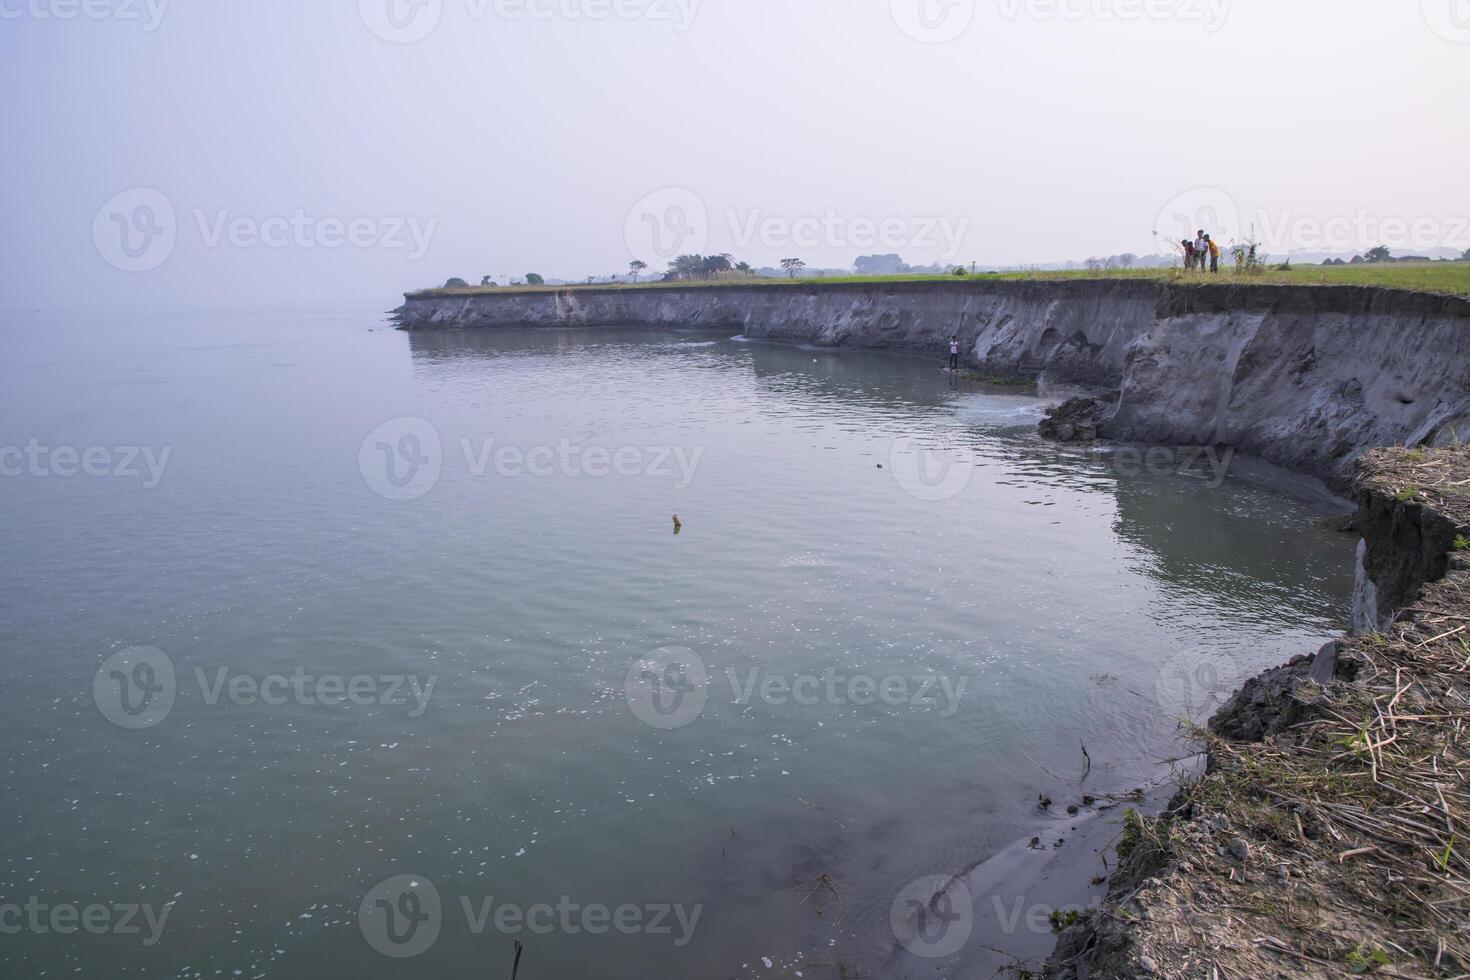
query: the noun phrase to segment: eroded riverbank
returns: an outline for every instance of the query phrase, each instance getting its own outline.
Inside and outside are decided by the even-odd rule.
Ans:
[[[1227,446],[1346,488],[1356,456],[1371,446],[1452,442],[1456,433],[1470,431],[1470,301],[1455,297],[1357,286],[1180,285],[1148,280],[994,281],[632,288],[409,294],[396,317],[404,330],[628,324],[656,327],[718,326],[753,337],[845,347],[909,349],[943,355],[950,335],[959,336],[966,363],[986,374],[1037,379],[1092,388],[1103,398],[1096,431],[1104,439],[1181,446]]]
[[[1251,680],[1212,720],[1206,734],[1209,771],[1185,787],[1160,818],[1129,818],[1118,846],[1121,869],[1110,878],[1108,900],[1063,936],[1044,974],[1052,980],[1304,976],[1328,978],[1358,973],[1403,977],[1458,977],[1470,970],[1466,929],[1470,900],[1470,866],[1463,841],[1470,814],[1465,778],[1470,762],[1466,723],[1470,720],[1470,449],[1461,446],[1436,450],[1377,450],[1364,456],[1357,473],[1358,524],[1367,542],[1365,566],[1382,604],[1399,603],[1379,631],[1350,636]]]

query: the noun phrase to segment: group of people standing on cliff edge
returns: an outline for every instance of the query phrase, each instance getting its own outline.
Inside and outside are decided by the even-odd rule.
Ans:
[[[1217,243],[1201,228],[1197,233],[1197,239],[1193,242],[1186,240],[1182,241],[1186,270],[1197,269],[1202,272],[1206,271],[1208,262],[1208,272],[1218,274],[1221,251]]]

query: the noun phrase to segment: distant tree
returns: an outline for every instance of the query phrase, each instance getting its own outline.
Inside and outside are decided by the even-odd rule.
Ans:
[[[1383,262],[1391,259],[1391,253],[1389,248],[1383,245],[1380,245],[1368,250],[1364,255],[1365,261],[1372,263]]]
[[[735,269],[738,272],[744,275],[750,275],[753,271],[751,265],[747,262],[742,261],[736,264]]]
[[[487,275],[483,277],[482,276],[481,287],[490,287],[495,286],[492,276]]]
[[[641,260],[634,260],[629,265],[631,280],[636,283],[641,272],[648,268],[648,264]]]
[[[795,279],[799,272],[805,268],[806,263],[801,258],[786,258],[781,260],[781,268],[787,272],[789,277]]]
[[[534,273],[528,273],[525,277],[526,284],[533,286],[540,286],[545,284],[545,280],[541,275]]]
[[[1460,258],[1460,260],[1465,261],[1470,261],[1470,249],[1467,249]]]
[[[1137,256],[1133,253],[1124,253],[1118,256],[1119,266],[1124,269],[1129,269],[1133,268],[1137,260]]]
[[[463,278],[453,277],[446,281],[444,288],[463,288],[468,286],[468,284]]]
[[[888,275],[897,274],[908,271],[908,267],[898,254],[889,253],[863,256],[859,256],[854,263],[854,268],[859,275]]]
[[[952,271],[952,275],[958,278],[963,278],[968,274],[967,270],[962,266],[956,266]]]
[[[1103,266],[1103,261],[1097,257],[1089,257],[1085,262],[1086,268],[1090,271],[1099,271]]]

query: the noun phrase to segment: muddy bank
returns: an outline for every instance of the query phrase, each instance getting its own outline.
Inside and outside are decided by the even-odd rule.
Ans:
[[[1052,980],[1377,975],[1405,977],[1457,977],[1470,972],[1470,852],[1465,841],[1470,812],[1465,776],[1470,769],[1470,469],[1470,448],[1377,450],[1360,460],[1354,482],[1364,541],[1362,569],[1376,608],[1358,611],[1365,618],[1379,617],[1382,631],[1352,635],[1250,680],[1211,721],[1206,734],[1208,771],[1179,792],[1163,816],[1127,820],[1106,902],[1063,935],[1043,974]]]
[[[1090,388],[1102,398],[1095,433],[1102,439],[1182,446],[1227,446],[1345,487],[1358,454],[1377,445],[1441,444],[1470,429],[1470,300],[1371,287],[1178,285],[1149,280],[969,281],[953,283],[801,284],[413,293],[396,315],[402,330],[630,324],[658,327],[718,326],[747,336],[836,346],[909,349],[943,356],[950,335],[959,335],[967,364],[988,375],[1044,380]]]

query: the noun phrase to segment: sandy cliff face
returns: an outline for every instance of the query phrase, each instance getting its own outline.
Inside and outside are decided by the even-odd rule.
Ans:
[[[1053,282],[1020,281],[752,286],[507,292],[454,297],[411,293],[399,315],[404,330],[624,324],[721,327],[753,337],[828,345],[944,352],[949,336],[959,334],[970,365],[987,374],[1025,376],[1089,386],[1103,393],[1107,405],[1097,428],[1103,438],[1164,444],[1229,446],[1345,486],[1355,457],[1372,446],[1448,441],[1454,432],[1470,436],[1470,301],[1362,287],[1169,285],[1143,280]]]

